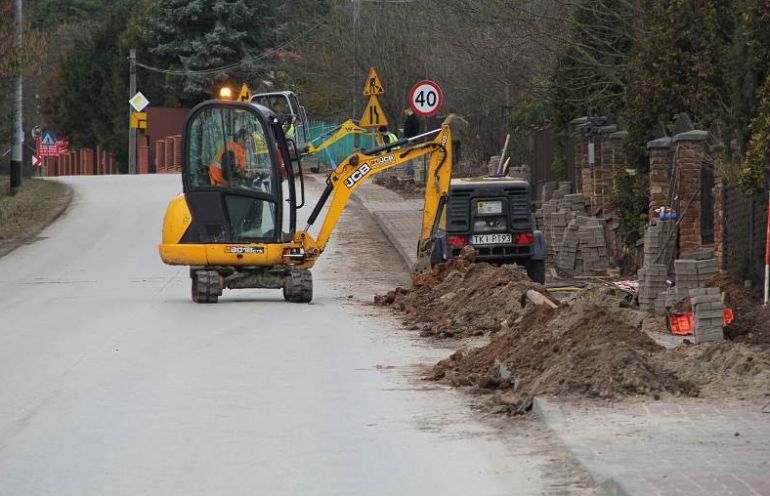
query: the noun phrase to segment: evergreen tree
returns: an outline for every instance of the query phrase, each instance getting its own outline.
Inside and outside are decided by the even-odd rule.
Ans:
[[[229,68],[220,71],[187,75],[169,78],[169,88],[181,104],[191,104],[211,97],[218,82],[230,79],[236,82],[253,83],[266,75],[274,63],[267,50],[275,47],[280,30],[280,9],[273,0],[158,0],[156,17],[144,34],[150,53],[154,55],[159,66],[174,70],[205,71],[225,67]]]
[[[735,22],[735,16],[732,3],[721,0],[643,0],[641,27],[632,63],[626,95],[625,119],[629,133],[629,159],[641,170],[647,170],[646,142],[655,137],[653,133],[658,123],[670,124],[676,114],[685,112],[689,114],[696,126],[707,129],[714,123],[725,122],[730,106],[728,55]]]
[[[730,123],[730,137],[736,138],[738,147],[737,152],[745,152],[751,133],[750,125],[752,118],[757,114],[758,94],[770,71],[770,4],[766,0],[741,0],[739,22],[736,29],[730,58],[731,64],[731,89],[733,96],[734,117]]]

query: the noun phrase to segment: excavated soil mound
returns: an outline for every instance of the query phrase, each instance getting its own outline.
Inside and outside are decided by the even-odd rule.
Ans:
[[[375,297],[375,304],[389,305],[403,314],[406,325],[420,331],[421,335],[442,338],[475,336],[497,331],[515,321],[522,313],[525,294],[528,289],[542,290],[542,286],[531,281],[523,268],[511,265],[498,267],[485,263],[473,263],[473,249],[464,251],[461,256],[435,266],[431,272],[416,276],[410,289],[399,288],[384,295]]]
[[[765,400],[770,394],[770,346],[731,342],[723,342],[698,345],[684,345],[655,356],[656,363],[663,369],[678,377],[685,378],[697,386],[701,392],[701,396],[725,399],[752,400]]]
[[[731,336],[735,341],[753,344],[770,344],[770,307],[764,307],[760,298],[752,291],[744,287],[739,280],[726,275],[719,275],[708,283],[708,287],[719,287],[725,294],[725,304],[734,310],[734,320],[729,329]]]
[[[636,397],[657,398],[666,395],[757,400],[770,397],[770,344],[770,316],[755,296],[733,280],[716,278],[711,284],[725,290],[727,304],[735,310],[736,318],[733,329],[737,340],[695,345],[687,343],[668,351],[641,330],[658,321],[645,313],[629,308],[622,295],[612,288],[592,286],[580,292],[576,299],[555,309],[530,303],[524,295],[528,289],[545,292],[541,286],[529,280],[524,269],[514,266],[498,267],[483,263],[474,263],[472,250],[466,250],[460,257],[434,267],[432,271],[415,277],[411,289],[400,288],[374,299],[377,304],[390,306],[403,315],[408,326],[429,337],[467,337],[490,333],[492,339],[486,346],[460,350],[436,365],[428,378],[489,395],[494,411],[520,413],[529,410],[534,396],[547,394],[617,400]]]
[[[589,397],[611,399],[632,395],[656,395],[665,392],[677,395],[698,396],[698,389],[691,381],[681,380],[652,360],[652,356],[665,350],[619,313],[589,299],[583,299],[570,306],[553,309],[540,306],[526,313],[520,322],[493,337],[489,345],[476,349],[459,351],[435,366],[433,378],[458,386],[469,386],[495,393],[499,403],[508,407],[511,412],[527,411],[535,394],[576,394]]]

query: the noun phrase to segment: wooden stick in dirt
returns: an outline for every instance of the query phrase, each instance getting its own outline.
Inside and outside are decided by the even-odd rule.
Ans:
[[[558,305],[553,302],[541,293],[537,291],[533,290],[527,290],[525,294],[528,300],[537,305],[547,305],[553,308],[558,308]]]

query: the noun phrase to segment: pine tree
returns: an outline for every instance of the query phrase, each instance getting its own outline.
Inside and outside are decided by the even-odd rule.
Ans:
[[[229,67],[225,70],[202,74],[191,74],[168,79],[172,92],[178,96],[179,102],[189,104],[208,98],[214,93],[216,84],[229,79],[238,82],[252,83],[265,76],[274,64],[268,50],[275,47],[280,30],[280,9],[273,0],[159,0],[157,4],[156,19],[144,33],[150,51],[157,59],[157,63],[168,69],[198,71]]]

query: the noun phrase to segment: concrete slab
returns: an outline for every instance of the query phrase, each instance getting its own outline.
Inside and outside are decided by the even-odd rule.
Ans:
[[[718,404],[698,401],[639,403],[596,406],[559,402],[543,398],[535,398],[534,410],[543,421],[562,441],[594,479],[610,495],[657,496],[672,495],[716,495],[757,496],[770,494],[770,414],[763,413],[762,405],[736,404]]]

